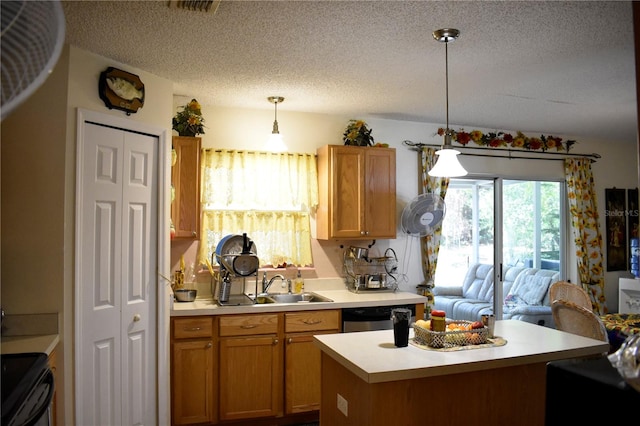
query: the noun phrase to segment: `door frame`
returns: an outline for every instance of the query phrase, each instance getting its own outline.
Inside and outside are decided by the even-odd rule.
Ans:
[[[170,424],[170,344],[169,335],[170,313],[170,287],[160,275],[169,276],[170,264],[169,228],[170,206],[168,202],[168,197],[170,185],[170,137],[168,129],[85,109],[78,107],[76,117],[76,179],[80,178],[80,162],[84,138],[84,126],[86,121],[127,131],[147,134],[158,138],[158,172],[157,177],[158,191],[157,195],[158,205],[157,228],[157,261],[158,275],[156,279],[157,286],[156,349],[156,396],[157,418],[158,424]],[[74,295],[75,301],[80,300],[80,289],[78,285],[80,273],[79,265],[74,260]],[[74,254],[76,260],[79,245],[77,240],[79,224],[77,220],[80,215],[81,206],[76,201],[76,221],[75,226],[76,232]],[[79,342],[79,329],[74,326],[74,355],[75,359],[80,359],[79,346],[75,342]],[[80,305],[74,302],[74,323],[80,316]],[[74,381],[77,381],[75,363],[74,361]],[[74,415],[77,409],[74,401]]]

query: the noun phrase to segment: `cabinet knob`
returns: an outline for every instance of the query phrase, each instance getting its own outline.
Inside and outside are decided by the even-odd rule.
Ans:
[[[279,342],[279,340],[278,339],[274,339],[273,341],[273,345],[277,345]]]
[[[193,237],[196,237],[197,236],[197,232],[196,231],[192,231],[192,233],[191,233]]]
[[[135,322],[139,322],[141,319],[141,315],[139,314],[135,314],[133,317],[133,321]]]
[[[293,342],[292,338],[288,338],[287,341],[288,344],[291,344]]]
[[[212,346],[212,342],[208,342],[206,346],[204,347],[207,348],[211,348]]]

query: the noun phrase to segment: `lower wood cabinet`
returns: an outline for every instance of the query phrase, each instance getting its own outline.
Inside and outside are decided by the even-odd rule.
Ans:
[[[281,414],[282,389],[282,343],[278,336],[279,314],[260,314],[223,316],[219,317],[220,392],[219,411],[221,420],[234,420],[276,416]]]
[[[299,414],[319,410],[321,397],[320,384],[321,372],[320,351],[313,342],[313,334],[340,332],[340,310],[307,311],[172,318],[171,346],[172,350],[171,368],[172,388],[172,422],[177,425],[190,424],[212,424]]]
[[[320,409],[321,391],[320,387],[321,377],[321,351],[313,342],[313,335],[325,333],[340,333],[340,312],[335,310],[328,311],[308,311],[285,313],[285,410],[286,415],[316,410]]]
[[[213,327],[213,317],[191,317],[187,318],[172,319],[171,342],[171,388],[172,410],[172,424],[179,425],[203,423],[211,423],[215,421],[214,409],[215,381]]]

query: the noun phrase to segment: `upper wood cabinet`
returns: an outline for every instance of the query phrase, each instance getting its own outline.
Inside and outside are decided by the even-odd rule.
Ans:
[[[178,158],[172,168],[172,183],[175,193],[175,198],[171,204],[171,216],[175,229],[175,238],[190,239],[198,239],[200,231],[200,161],[201,137],[190,137],[174,136],[172,142]]]
[[[318,239],[373,239],[380,238],[391,239],[396,238],[396,154],[394,148],[361,147],[338,145],[327,145],[317,150],[318,164],[319,204],[316,218]]]

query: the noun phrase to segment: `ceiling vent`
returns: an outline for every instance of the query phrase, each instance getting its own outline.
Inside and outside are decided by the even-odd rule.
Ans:
[[[202,12],[215,14],[222,0],[169,0],[169,8],[176,8],[194,11]]]

